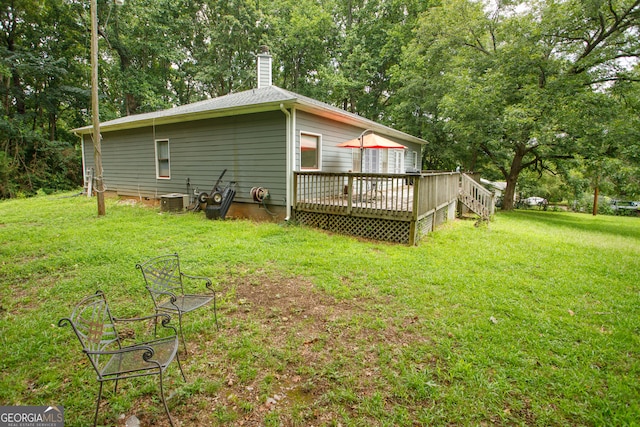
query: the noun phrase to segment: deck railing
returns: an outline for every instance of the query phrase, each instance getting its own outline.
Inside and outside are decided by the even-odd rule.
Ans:
[[[451,172],[419,174],[375,174],[308,172],[294,172],[295,197],[294,202],[295,209],[323,213],[365,216],[387,219],[408,221],[417,220],[457,200],[459,185],[459,173]]]
[[[487,220],[493,213],[494,196],[469,177],[458,172],[425,172],[418,174],[375,174],[308,172],[294,172],[294,207],[296,219],[305,224],[342,233],[356,235],[375,239],[414,244],[438,225],[455,216],[458,199]]]
[[[489,219],[495,212],[495,198],[494,194],[485,188],[466,174],[462,174],[460,184],[460,199],[465,205],[484,219]]]

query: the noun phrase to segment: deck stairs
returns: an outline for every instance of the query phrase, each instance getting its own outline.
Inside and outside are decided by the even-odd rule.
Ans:
[[[461,173],[460,186],[458,200],[476,214],[483,220],[489,221],[495,211],[495,195],[473,179],[473,178],[466,174]]]

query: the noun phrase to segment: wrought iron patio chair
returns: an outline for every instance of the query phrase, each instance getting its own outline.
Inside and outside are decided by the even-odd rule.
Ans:
[[[209,278],[205,277],[188,275],[181,272],[178,253],[155,257],[135,266],[141,270],[147,288],[151,296],[157,313],[177,314],[181,339],[186,353],[186,343],[184,337],[182,325],[182,315],[197,309],[213,301],[213,309],[216,329],[219,330],[217,318],[216,293]],[[184,278],[195,281],[204,282],[207,294],[185,294],[183,280]]]
[[[171,362],[176,359],[183,379],[186,380],[178,355],[179,342],[176,328],[169,324],[170,316],[166,314],[158,314],[139,318],[123,319],[113,318],[103,292],[98,290],[94,295],[86,297],[77,304],[70,317],[61,319],[58,323],[60,327],[71,325],[82,347],[97,375],[97,379],[100,384],[94,419],[94,427],[96,426],[104,382],[115,381],[114,392],[117,392],[118,381],[127,378],[158,375],[161,400],[170,423],[174,425],[164,396],[163,375]],[[162,317],[161,325],[169,330],[165,336],[125,346],[116,326],[117,323],[129,323],[153,319],[157,321],[157,317]]]

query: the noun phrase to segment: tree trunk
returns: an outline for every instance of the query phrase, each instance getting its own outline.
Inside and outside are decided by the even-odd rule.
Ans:
[[[517,149],[514,156],[509,172],[505,175],[506,185],[502,206],[502,210],[508,211],[514,209],[514,205],[515,193],[518,177],[523,168],[523,160],[527,150],[523,147]]]
[[[599,181],[597,176],[594,191],[594,197],[592,213],[593,216],[596,216],[598,211],[598,207],[599,189]]]
[[[125,93],[124,100],[125,98],[125,107],[126,115],[128,116],[136,114],[138,109],[139,105],[134,95],[130,93]]]
[[[474,171],[476,170],[478,155],[478,150],[474,150],[471,159],[471,164],[469,165],[469,169],[470,171]]]
[[[127,72],[131,66],[132,60],[130,55],[126,48],[120,40],[118,31],[115,35],[108,40],[110,45],[115,51],[120,61],[120,70],[122,74],[122,78],[126,81]],[[136,96],[125,89],[123,94],[125,114],[128,116],[137,114],[140,105]],[[100,33],[105,37],[104,34]]]
[[[3,90],[4,94],[2,102],[4,110],[4,114],[9,115],[9,111],[11,103],[10,102],[10,98],[11,80],[8,75],[6,78],[0,76],[0,82],[2,82],[3,86]]]
[[[502,210],[509,211],[514,209],[515,190],[517,182],[518,175],[512,176],[514,175],[510,173],[510,175],[506,179],[507,184],[505,190],[503,198]]]
[[[57,115],[54,113],[49,113],[49,140],[51,141],[55,141],[57,137]]]
[[[22,87],[22,82],[17,70],[13,70],[12,74],[13,86],[15,95],[14,96],[14,101],[16,109],[16,113],[19,115],[25,115],[26,113],[25,93]]]

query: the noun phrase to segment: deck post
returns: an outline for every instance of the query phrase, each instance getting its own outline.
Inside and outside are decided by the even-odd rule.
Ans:
[[[422,181],[423,181],[422,177],[417,177],[413,181],[413,203],[411,219],[410,224],[409,241],[409,245],[416,245],[418,238],[417,240],[418,227],[417,227],[419,215],[419,206],[421,206],[419,198],[420,192],[420,186]]]
[[[293,175],[293,208],[297,207],[298,199],[298,174],[294,172]]]
[[[438,214],[438,208],[440,199],[439,188],[438,183],[440,179],[440,176],[436,176],[434,182],[434,187],[433,191],[435,196],[435,199],[433,204],[435,208],[434,217],[433,221],[432,222],[432,227],[431,231],[434,231],[437,224]]]

